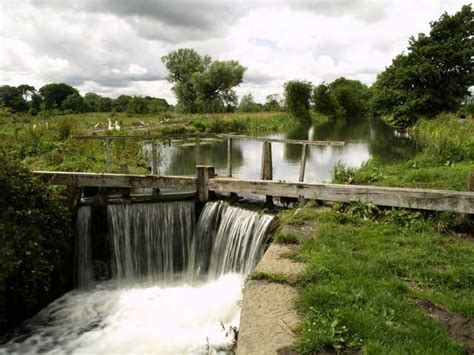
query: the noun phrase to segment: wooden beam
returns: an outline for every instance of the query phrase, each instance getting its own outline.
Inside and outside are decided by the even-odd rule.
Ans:
[[[474,192],[464,192],[440,190],[385,187],[354,185],[297,183],[255,180],[240,180],[224,178],[214,178],[209,181],[209,189],[218,192],[230,192],[290,197],[312,199],[316,199],[339,202],[349,202],[356,199],[377,204],[375,205],[442,211],[447,211],[474,214]]]
[[[318,141],[306,140],[284,139],[271,138],[261,137],[249,136],[245,135],[223,134],[218,134],[215,136],[223,138],[245,139],[261,141],[273,142],[277,143],[296,144],[303,144],[323,146],[328,146],[326,145],[335,146],[340,146],[345,145],[345,141]]]
[[[200,165],[196,167],[197,173],[197,191],[199,200],[204,203],[208,201],[210,197],[209,184],[209,180],[215,177],[215,171],[213,166],[208,166]]]
[[[306,164],[307,148],[307,144],[303,144],[302,146],[302,150],[300,163],[299,182],[303,182],[304,181],[305,169]]]
[[[229,137],[228,139],[227,137],[227,175],[228,177],[232,177],[232,152],[233,138]]]
[[[157,147],[156,140],[153,139],[151,143],[152,149],[152,163],[151,161],[152,167],[151,171],[153,175],[158,175],[158,160]]]
[[[200,163],[200,138],[198,137],[196,137],[195,142],[195,162],[196,168]]]
[[[474,191],[474,170],[470,172],[468,175],[468,179],[467,188],[468,191]]]
[[[105,166],[105,170],[108,174],[110,171],[110,151],[110,146],[111,142],[110,139],[106,139],[106,157]]]
[[[272,154],[271,142],[264,141],[262,145],[262,149],[261,170],[261,180],[272,180],[273,178]],[[273,194],[266,194],[266,205],[270,207],[273,206]]]
[[[123,174],[98,173],[68,172],[58,172],[34,171],[34,174],[42,180],[51,184],[72,186],[79,187],[93,186],[98,187],[117,187],[140,188],[165,188],[188,189],[196,189],[196,178],[185,176],[165,176],[145,175]]]

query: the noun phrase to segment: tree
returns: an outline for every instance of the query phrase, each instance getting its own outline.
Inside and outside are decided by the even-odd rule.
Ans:
[[[262,107],[262,105],[255,102],[252,94],[248,93],[250,94],[245,95],[242,97],[238,107],[237,110],[241,112],[257,112],[261,111]]]
[[[342,117],[346,114],[345,113],[344,108],[340,105],[336,97],[333,92],[331,92],[327,84],[323,83],[315,88],[313,92],[313,99],[314,107],[315,111],[332,119]]]
[[[128,102],[132,99],[132,97],[127,95],[121,95],[115,99],[112,106],[117,112],[124,112],[126,111],[128,106]]]
[[[145,98],[138,96],[133,96],[128,102],[127,109],[127,113],[143,114],[148,113],[148,102]]]
[[[343,115],[347,118],[352,119],[364,116],[367,113],[369,104],[369,88],[358,80],[352,80],[341,77],[329,84],[328,89],[334,96],[338,103],[343,108]]]
[[[233,88],[241,83],[245,69],[236,61],[214,61],[208,56],[202,56],[192,49],[179,49],[162,57],[162,61],[168,69],[169,73],[167,79],[174,84],[173,89],[178,101],[177,109],[187,113],[202,112],[218,112],[232,110],[237,103],[237,97]]]
[[[100,104],[101,96],[95,93],[89,92],[84,95],[84,100],[88,107],[90,111],[95,112],[99,112],[100,110],[99,108]]]
[[[276,94],[272,94],[267,96],[265,101],[264,108],[265,111],[281,111],[282,108],[281,99],[280,95]]]
[[[3,106],[11,108],[15,112],[24,112],[28,110],[28,105],[26,101],[22,95],[22,91],[16,87],[11,86],[7,85],[2,85],[4,86],[0,86],[0,102]]]
[[[78,90],[66,84],[62,83],[52,83],[43,86],[39,90],[39,92],[42,97],[44,105],[46,110],[57,108],[61,108],[64,101],[69,96],[73,94],[79,94]]]
[[[474,14],[471,5],[465,5],[459,12],[451,16],[446,13],[442,15],[438,21],[431,23],[431,29],[429,35],[422,34],[410,38],[408,51],[397,56],[386,70],[380,74],[372,88],[373,96],[371,102],[371,110],[374,115],[391,116],[393,125],[404,126],[414,123],[421,116],[432,117],[443,111],[454,111],[459,108],[470,87],[474,84],[474,20]]]
[[[310,121],[310,103],[312,88],[312,84],[306,81],[292,80],[294,81],[289,81],[284,85],[285,99],[285,103],[287,108],[290,113],[302,122],[306,122]]]
[[[34,87],[26,84],[22,84],[17,87],[20,91],[22,96],[25,101],[28,101],[29,97],[31,97],[36,91]]]
[[[61,108],[64,110],[69,110],[75,113],[81,113],[85,112],[89,109],[88,108],[83,98],[80,94],[76,92],[66,97],[66,98],[62,103]]]

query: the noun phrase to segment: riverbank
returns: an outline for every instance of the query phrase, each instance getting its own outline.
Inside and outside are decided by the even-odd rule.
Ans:
[[[474,302],[474,280],[471,275],[474,265],[473,222],[466,217],[449,215],[438,215],[413,211],[389,209],[382,210],[372,205],[354,203],[350,206],[337,205],[328,211],[308,207],[298,210],[293,209],[281,213],[281,229],[276,235],[276,242],[299,244],[297,251],[290,256],[292,260],[305,263],[305,272],[294,281],[283,277],[270,277],[268,281],[290,284],[298,288],[296,307],[304,319],[295,330],[297,337],[294,345],[298,352],[309,354],[327,352],[361,352],[370,354],[389,353],[444,353],[463,354],[466,349],[473,352]],[[291,230],[303,230],[306,236],[296,235]],[[308,229],[303,228],[308,223],[316,227]],[[266,279],[265,275],[259,274],[258,279]]]

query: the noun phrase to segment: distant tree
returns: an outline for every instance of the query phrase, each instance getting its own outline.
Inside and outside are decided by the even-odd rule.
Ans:
[[[3,106],[11,108],[13,112],[24,112],[28,110],[28,105],[26,101],[22,95],[22,91],[16,87],[12,86],[4,85],[0,87],[0,102]]]
[[[345,116],[345,111],[343,107],[339,103],[336,97],[333,92],[331,92],[327,84],[323,83],[315,88],[313,92],[313,99],[314,107],[315,111],[332,119],[341,117]]]
[[[280,95],[276,94],[272,94],[267,96],[265,101],[264,108],[265,111],[281,111],[282,109],[281,99]]]
[[[345,117],[351,119],[364,116],[367,113],[369,105],[369,88],[358,80],[352,80],[341,77],[331,82],[328,86],[329,90],[334,96],[338,103],[343,109]]]
[[[422,34],[410,38],[408,51],[397,56],[386,70],[378,75],[377,79],[372,88],[373,96],[371,102],[371,110],[374,115],[391,116],[393,125],[405,126],[414,123],[421,116],[431,117],[443,111],[454,111],[459,108],[470,87],[474,85],[474,30],[473,11],[471,5],[464,5],[460,11],[451,16],[446,13],[441,16],[439,20],[431,23],[431,29],[429,35]]]
[[[99,107],[101,98],[103,98],[101,96],[95,93],[89,92],[84,95],[84,100],[91,112],[98,112],[100,111]]]
[[[150,97],[148,96],[144,98],[147,100],[147,108],[149,113],[156,113],[163,112],[168,110],[170,106],[166,100],[165,99]]]
[[[22,84],[17,87],[20,91],[22,96],[25,101],[28,101],[29,99],[36,91],[34,87],[26,84]]]
[[[112,106],[115,111],[119,112],[123,112],[127,111],[128,103],[132,98],[131,96],[125,95],[120,95],[113,101],[113,105]]]
[[[238,107],[237,110],[241,112],[257,112],[262,110],[262,105],[255,102],[252,94],[248,93],[250,94],[245,95],[242,97]]]
[[[99,98],[98,107],[98,111],[101,112],[111,112],[113,107],[113,101],[111,98],[107,97],[101,97]]]
[[[42,86],[39,90],[42,99],[46,110],[57,108],[61,108],[64,101],[69,96],[73,94],[79,94],[78,90],[66,84],[62,83],[53,83]]]
[[[127,109],[127,113],[142,114],[148,113],[148,100],[143,97],[137,96],[133,96],[128,102]]]
[[[237,104],[237,96],[233,90],[233,88],[241,83],[245,69],[237,61],[213,61],[208,55],[202,56],[192,49],[178,49],[162,57],[162,60],[169,72],[167,79],[174,84],[173,89],[178,101],[177,107],[180,111],[188,113],[199,112],[218,112],[232,110]]]
[[[34,93],[31,95],[31,99],[29,103],[30,111],[33,114],[37,114],[41,109],[42,99],[40,95],[36,93]]]
[[[310,103],[312,88],[312,84],[306,81],[293,80],[286,83],[284,87],[285,97],[285,103],[288,110],[292,115],[302,122],[306,122],[310,121]]]
[[[61,108],[64,110],[69,110],[75,113],[83,113],[89,110],[83,98],[79,93],[74,93],[66,97],[66,98],[62,103]]]

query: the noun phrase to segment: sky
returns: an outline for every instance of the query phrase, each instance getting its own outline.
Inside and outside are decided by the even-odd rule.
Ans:
[[[77,88],[82,93],[93,92],[114,98],[122,94],[162,97],[174,104],[176,100],[171,90],[172,84],[166,80],[167,71],[161,61],[162,56],[178,48],[193,48],[201,54],[208,54],[215,60],[238,60],[246,69],[243,81],[236,89],[239,96],[251,93],[257,101],[264,102],[266,95],[281,94],[286,81],[296,79],[307,80],[317,85],[324,81],[329,82],[341,76],[371,84],[396,55],[407,49],[409,36],[429,32],[430,22],[436,20],[445,12],[452,14],[460,10],[466,0],[369,1],[364,0],[288,1],[174,1],[130,0],[0,0],[0,85],[30,84],[38,88],[49,82],[64,82]]]

